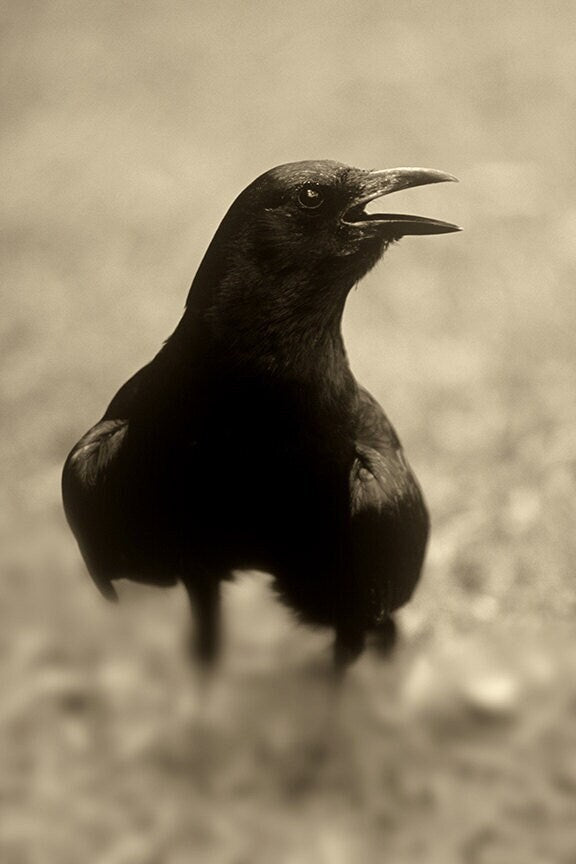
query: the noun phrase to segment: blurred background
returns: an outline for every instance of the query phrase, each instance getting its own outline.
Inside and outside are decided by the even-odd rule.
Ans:
[[[571,0],[494,2],[278,2],[4,0],[1,39],[2,285],[0,635],[0,860],[5,864],[358,864],[544,864],[576,861],[576,650],[575,636],[576,400],[576,208],[575,197],[576,6]],[[58,477],[66,454],[130,373],[150,359],[177,323],[193,273],[230,200],[257,175],[280,162],[327,157],[362,167],[425,166],[455,173],[462,183],[401,193],[394,208],[461,223],[465,234],[402,240],[350,298],[344,328],[353,370],[387,408],[427,494],[434,527],[424,580],[416,599],[401,615],[402,646],[390,665],[366,654],[352,670],[339,700],[330,700],[325,681],[330,634],[300,628],[271,598],[264,575],[245,575],[226,594],[227,645],[221,675],[207,701],[184,653],[189,613],[183,594],[123,585],[120,607],[107,607],[89,581],[61,512]]]

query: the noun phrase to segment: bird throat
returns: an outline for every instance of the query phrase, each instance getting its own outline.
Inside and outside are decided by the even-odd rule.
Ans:
[[[249,280],[226,278],[208,294],[198,294],[199,303],[192,292],[181,326],[189,332],[190,347],[194,352],[194,346],[211,359],[233,364],[235,368],[256,368],[271,374],[308,377],[321,372],[323,367],[335,368],[340,364],[348,366],[341,333],[341,322],[349,288],[314,282],[298,274],[290,274],[281,279],[267,279],[265,275],[252,273]]]

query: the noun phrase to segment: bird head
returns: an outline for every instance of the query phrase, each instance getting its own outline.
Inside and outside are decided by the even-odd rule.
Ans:
[[[451,175],[440,171],[418,168],[399,168],[379,170],[362,170],[331,161],[304,161],[278,166],[260,176],[239,195],[223,221],[220,231],[256,259],[262,268],[274,270],[275,274],[296,267],[308,275],[318,273],[323,277],[334,271],[355,282],[375,263],[390,243],[406,235],[441,234],[460,230],[456,225],[425,217],[381,212],[366,213],[365,206],[371,201],[404,189],[430,184],[457,180]]]
[[[224,318],[234,327],[243,327],[244,321],[243,309],[249,309],[251,325],[259,308],[263,318],[277,317],[285,322],[291,311],[303,324],[313,321],[313,316],[303,314],[303,310],[322,307],[323,316],[331,306],[337,320],[348,292],[378,260],[390,243],[406,235],[450,233],[460,230],[456,225],[425,217],[384,212],[366,212],[365,206],[373,200],[407,188],[455,180],[450,174],[423,168],[399,168],[379,170],[362,170],[332,161],[302,161],[278,166],[259,176],[234,201],[219,227],[208,249],[192,286],[188,302],[189,311],[210,309],[209,316],[221,325]]]

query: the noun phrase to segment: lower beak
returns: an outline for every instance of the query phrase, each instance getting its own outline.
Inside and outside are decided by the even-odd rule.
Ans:
[[[457,178],[447,173],[431,169],[413,168],[395,168],[377,171],[365,172],[361,182],[361,193],[343,213],[343,220],[346,224],[363,225],[376,223],[389,230],[390,234],[397,238],[407,235],[451,233],[462,230],[457,225],[425,217],[401,214],[381,213],[366,213],[364,207],[368,202],[400,190],[441,182],[457,182]]]

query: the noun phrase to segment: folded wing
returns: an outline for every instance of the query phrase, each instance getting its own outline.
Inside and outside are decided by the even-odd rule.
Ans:
[[[355,581],[362,586],[370,618],[380,623],[391,613],[409,600],[419,579],[424,557],[428,534],[428,516],[420,488],[406,460],[395,432],[379,405],[367,391],[361,389],[356,449],[356,456],[350,474],[350,493],[352,553]]]
[[[111,574],[121,570],[124,562],[117,539],[118,525],[114,523],[118,510],[118,470],[128,429],[128,421],[116,419],[102,421],[90,429],[79,441],[68,456],[63,470],[62,487],[65,512],[91,575],[102,594],[110,601],[118,598],[110,580]]]

